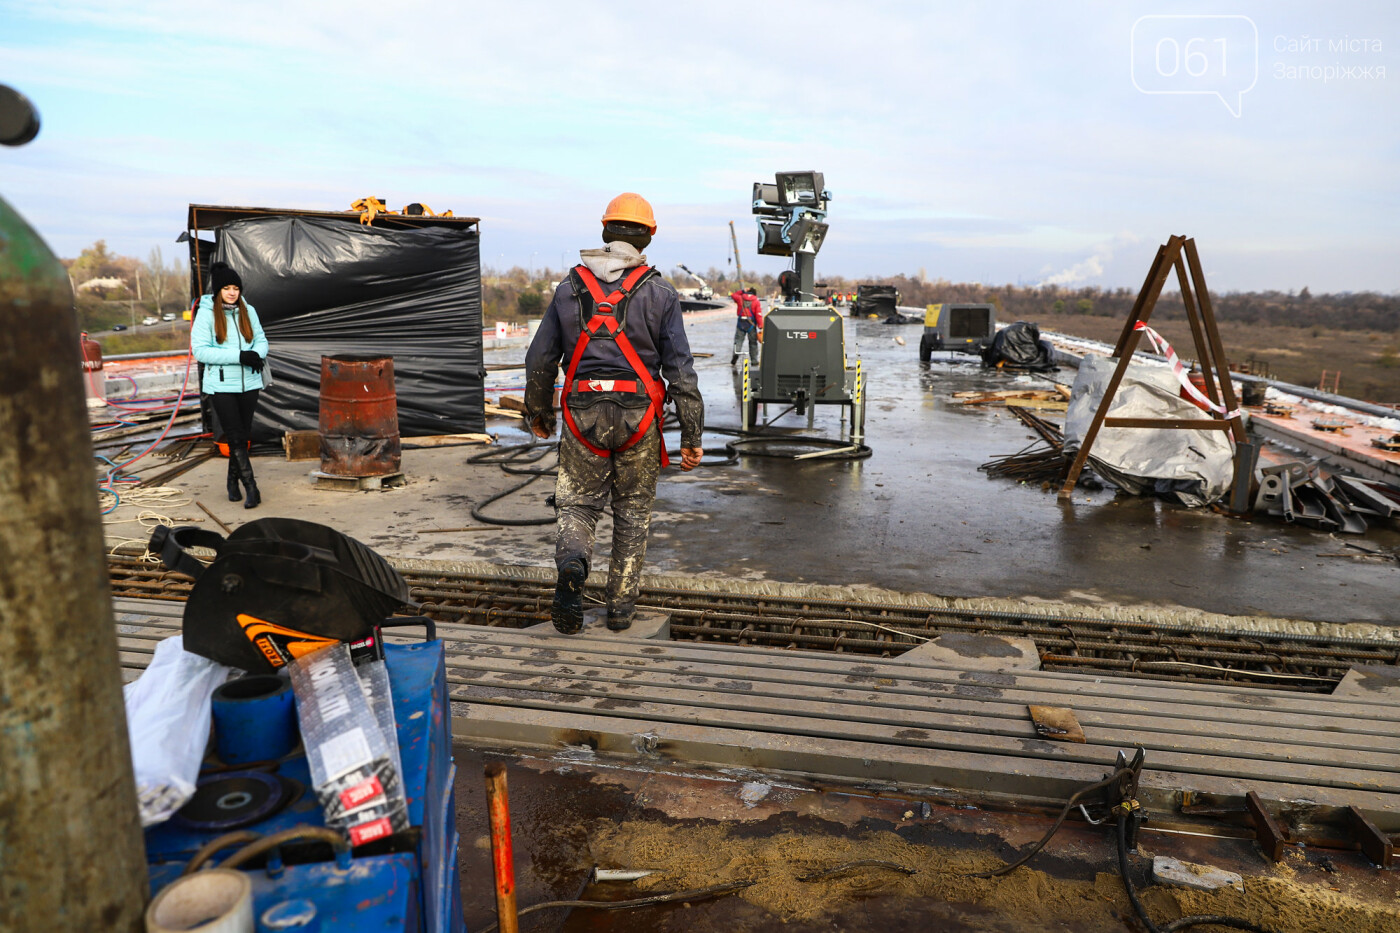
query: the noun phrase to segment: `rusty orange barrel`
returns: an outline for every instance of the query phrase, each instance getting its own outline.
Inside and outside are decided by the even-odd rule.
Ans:
[[[358,477],[398,473],[401,466],[401,450],[392,356],[322,356],[319,402],[319,431],[322,473]]]

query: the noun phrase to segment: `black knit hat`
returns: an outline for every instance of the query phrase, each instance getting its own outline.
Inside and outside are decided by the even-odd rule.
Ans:
[[[215,261],[210,268],[212,291],[216,293],[226,286],[233,285],[242,290],[243,286],[241,278],[237,272],[227,264],[221,261]]]

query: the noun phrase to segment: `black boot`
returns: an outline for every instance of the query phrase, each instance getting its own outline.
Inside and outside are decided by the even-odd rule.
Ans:
[[[615,607],[611,607],[607,610],[606,627],[612,631],[624,631],[631,627],[635,616],[635,607],[632,603]]]
[[[557,631],[567,635],[576,634],[582,630],[584,621],[583,592],[588,573],[587,566],[581,558],[571,558],[559,570],[551,615],[553,624]]]
[[[244,488],[247,493],[244,505],[245,509],[251,509],[256,507],[260,504],[261,498],[256,484],[248,450],[244,447],[231,448],[231,456],[235,463]]]
[[[228,462],[227,488],[229,502],[237,501],[243,497],[239,484],[238,469],[237,464],[230,451]]]
[[[732,368],[737,363],[738,357],[737,352],[732,354],[731,358],[731,362],[730,364]]]

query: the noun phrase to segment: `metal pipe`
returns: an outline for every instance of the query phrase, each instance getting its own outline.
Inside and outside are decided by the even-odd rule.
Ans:
[[[92,451],[71,285],[63,267],[42,240],[4,200],[0,199],[0,405],[0,657],[0,927],[7,931],[143,931],[148,882],[93,471]]]
[[[485,767],[485,774],[498,922],[499,933],[519,933],[516,903],[516,892],[505,766],[499,763],[491,763]]]

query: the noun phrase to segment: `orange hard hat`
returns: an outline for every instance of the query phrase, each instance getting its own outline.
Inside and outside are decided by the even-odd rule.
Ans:
[[[606,224],[610,221],[621,221],[639,224],[648,227],[649,234],[656,234],[656,224],[652,208],[648,201],[636,193],[624,192],[610,201],[602,217],[602,223]]]

